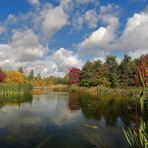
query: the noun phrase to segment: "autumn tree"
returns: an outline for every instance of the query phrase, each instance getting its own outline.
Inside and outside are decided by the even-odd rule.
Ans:
[[[68,72],[69,82],[71,84],[76,84],[80,81],[80,77],[81,71],[80,69],[73,67],[68,69],[70,71]]]
[[[0,70],[0,82],[3,82],[6,76],[2,70],[1,68]]]
[[[139,59],[139,64],[137,68],[137,70],[135,76],[135,82],[137,86],[143,85],[142,84],[140,78],[140,72],[142,77],[142,78],[146,86],[147,84],[148,86],[148,54],[146,55],[141,56],[140,61]]]
[[[99,85],[109,87],[110,85],[110,84],[109,80],[107,76],[108,74],[108,70],[109,70],[107,66],[102,64],[103,65],[101,65],[98,67],[96,69],[93,76],[93,86],[95,86]]]
[[[7,71],[6,74],[5,82],[12,83],[25,83],[26,81],[26,77],[23,73],[16,71]]]

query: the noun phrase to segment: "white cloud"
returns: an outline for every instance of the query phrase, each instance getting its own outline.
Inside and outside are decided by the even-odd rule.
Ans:
[[[73,52],[63,48],[61,48],[54,52],[53,54],[44,56],[46,55],[43,55],[49,51],[49,50],[41,45],[38,40],[37,36],[30,30],[20,32],[16,31],[15,30],[13,35],[12,40],[9,44],[0,44],[0,67],[4,68],[5,69],[17,69],[20,67],[24,67],[27,73],[34,69],[35,74],[39,73],[43,76],[55,75],[56,76],[64,76],[69,68],[72,67],[76,67],[81,68],[82,64],[83,64],[81,60],[79,60],[75,54]]]
[[[79,3],[82,4],[91,3],[95,1],[96,0],[76,0],[78,4]]]
[[[37,5],[41,2],[38,0],[28,0],[29,2],[30,3],[34,5]]]
[[[91,24],[91,21],[95,22],[94,24],[98,23],[97,22],[97,18],[98,16],[98,19],[104,22],[106,26],[105,27],[103,26],[99,28],[93,32],[92,32],[90,36],[85,39],[85,40],[80,43],[80,48],[108,48],[110,43],[111,42],[115,40],[116,34],[115,33],[118,27],[119,23],[119,19],[118,17],[119,13],[119,9],[115,4],[115,6],[110,4],[109,5],[103,6],[101,6],[100,11],[97,17],[97,12],[91,11],[86,12],[87,19]],[[92,18],[93,16],[93,20]]]
[[[44,5],[40,5],[37,7],[33,7],[33,9],[27,13],[23,14],[23,13],[16,14],[18,15],[9,14],[8,17],[4,23],[4,24],[6,27],[7,32],[11,33],[12,28],[17,30],[19,28],[24,29],[29,28],[36,32],[42,36],[42,40],[47,40],[47,41],[57,32],[65,26],[68,22],[67,8],[69,8],[70,1],[68,0],[64,0],[57,6],[53,6],[53,5],[49,3],[45,3]],[[37,5],[37,1],[35,0],[30,0],[30,2],[32,2]],[[38,2],[39,4],[39,1]]]
[[[14,56],[17,52],[17,56],[15,57],[17,61],[34,61],[34,60],[42,58],[47,51],[47,48],[43,47],[39,42],[39,39],[37,35],[35,35],[33,31],[29,29],[30,30],[21,31],[23,32],[19,31],[13,31],[12,41],[11,41],[10,45],[12,49]]]
[[[44,8],[40,10],[34,20],[35,23],[38,27],[39,28],[41,27],[42,30],[44,35],[47,39],[51,37],[52,35],[58,31],[64,26],[68,23],[68,17],[64,10],[64,6],[63,4],[56,7],[51,6],[53,5],[47,4],[43,7]]]
[[[96,28],[97,26],[98,21],[99,21],[97,12],[94,10],[89,10],[85,12],[84,18],[87,23],[90,29],[91,28]]]
[[[40,44],[39,41],[38,37],[36,36],[32,30],[18,31],[14,30],[13,33],[11,41],[7,44],[0,44],[0,66],[5,68],[8,69],[14,69],[21,65],[22,64],[26,62],[34,62],[37,60],[42,59],[47,52],[47,48]]]
[[[52,56],[53,61],[55,61],[58,66],[59,70],[64,72],[66,70],[71,67],[76,67],[81,68],[82,64],[82,61],[78,59],[76,55],[73,55],[75,54],[71,51],[66,50],[68,49],[61,48],[55,52]]]
[[[119,40],[121,44],[120,46],[119,44],[120,49],[144,49],[148,48],[148,11],[145,12],[137,13],[135,13],[132,17],[131,16],[128,20],[124,31],[120,39]]]
[[[82,48],[86,49],[97,48],[105,48],[109,45],[107,44],[114,39],[114,35],[109,25],[107,28],[103,27],[101,27],[97,30],[95,31],[87,38],[81,43],[80,43],[79,47]]]
[[[107,14],[103,15],[102,14],[101,18],[107,25],[108,26],[104,27],[103,26],[99,28],[93,32],[92,31],[91,35],[86,38],[79,44],[79,48],[86,49],[98,48],[105,49],[111,49],[112,47],[111,43],[115,41],[116,37],[116,31],[118,27],[119,22],[118,17],[114,16],[110,14],[106,15]]]
[[[119,19],[118,19],[120,14],[120,10],[121,11],[119,6],[111,4],[107,4],[107,5],[98,6],[98,8],[96,9],[92,8],[94,9],[84,10],[75,12],[75,13],[71,20],[72,25],[75,30],[79,30],[83,28],[83,24],[84,25],[91,29],[96,29],[100,23],[107,25],[112,25],[113,27],[117,27],[119,24]],[[102,27],[104,27],[103,25]]]
[[[10,47],[11,48],[8,44],[0,44],[0,67],[7,68],[8,68],[8,69],[13,67],[14,65],[13,66],[14,63],[14,59],[10,56],[12,56],[11,53]]]
[[[82,64],[83,64],[82,61],[77,58],[77,57],[73,52],[63,48],[60,48],[51,55],[46,57],[46,59],[42,60],[38,60],[34,62],[27,62],[23,63],[23,67],[26,67],[26,72],[28,72],[33,69],[36,74],[39,73],[43,76],[47,76],[51,75],[58,76],[64,76],[66,73],[68,69],[68,68],[72,67],[76,67],[81,68]]]
[[[6,29],[2,26],[0,26],[0,34],[6,31]]]
[[[148,48],[146,49],[138,49],[133,52],[134,51],[130,51],[128,52],[129,56],[131,56],[133,59],[138,58],[142,55],[148,54]]]
[[[137,57],[141,55],[142,53],[144,54],[148,53],[148,11],[143,12],[139,13],[135,13],[132,17],[128,18],[127,22],[123,31],[120,36],[118,36],[117,31],[118,31],[119,23],[118,15],[112,15],[112,13],[108,14],[105,12],[109,12],[104,8],[103,7],[102,12],[104,12],[104,15],[101,16],[102,20],[108,24],[107,26],[103,26],[99,28],[95,31],[93,32],[87,37],[79,44],[79,54],[81,50],[82,52],[86,54],[88,53],[88,49],[92,51],[93,51],[94,55],[102,50],[109,52],[113,50],[120,50],[129,54],[132,55],[131,53],[133,53],[133,57]],[[134,54],[133,51],[134,51],[135,51]]]

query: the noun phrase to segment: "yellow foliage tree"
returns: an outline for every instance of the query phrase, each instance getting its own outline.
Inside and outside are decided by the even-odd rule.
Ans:
[[[25,83],[27,79],[26,80],[26,76],[22,73],[18,71],[9,71],[5,73],[6,75],[5,82],[12,83]]]

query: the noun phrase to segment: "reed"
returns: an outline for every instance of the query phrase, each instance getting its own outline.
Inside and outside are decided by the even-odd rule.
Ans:
[[[32,89],[32,86],[31,85],[26,83],[22,84],[10,83],[0,83],[0,97],[2,98],[6,97],[10,97],[11,99],[11,95],[13,98],[13,96],[17,96],[26,94],[30,94]]]
[[[148,89],[145,85],[141,75],[141,73],[139,70],[139,76],[140,74],[141,81],[143,85],[143,89],[141,89],[140,98],[139,100],[140,104],[140,110],[141,114],[140,119],[140,125],[138,131],[136,132],[133,130],[129,128],[125,129],[123,129],[123,131],[130,146],[130,147],[135,148],[148,148],[148,122],[147,118],[148,108],[148,94],[147,96]]]

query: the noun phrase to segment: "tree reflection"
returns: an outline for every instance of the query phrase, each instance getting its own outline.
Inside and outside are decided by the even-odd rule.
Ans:
[[[75,112],[73,111],[79,110],[80,106],[79,105],[79,99],[77,94],[73,92],[72,91],[69,95],[68,106],[70,110],[70,111]]]
[[[106,124],[108,126],[114,126],[116,123],[119,116],[121,119],[125,124],[125,125],[129,125],[132,120],[132,116],[133,116],[135,112],[134,113],[135,108],[132,108],[132,111],[131,108],[130,99],[128,98],[116,97],[108,96],[106,95],[99,98],[87,95],[88,94],[82,95],[76,95],[75,93],[71,93],[73,94],[70,94],[68,105],[71,111],[74,111],[79,109],[79,107],[80,107],[84,115],[87,119],[91,119],[100,120],[102,116],[103,117],[105,118]]]
[[[32,101],[33,98],[31,94],[20,94],[22,95],[19,95],[15,96],[17,95],[13,96],[5,96],[2,98],[0,98],[0,108],[1,108],[5,105],[7,104],[12,105],[18,105],[19,106],[23,103],[30,103],[31,105]]]

